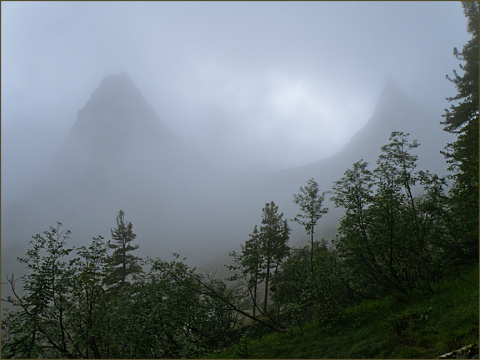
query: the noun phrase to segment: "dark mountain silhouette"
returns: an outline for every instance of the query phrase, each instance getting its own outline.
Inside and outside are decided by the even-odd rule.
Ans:
[[[144,141],[151,141],[163,146],[167,143],[172,143],[177,138],[158,117],[146,102],[141,93],[126,73],[122,73],[108,76],[101,81],[101,85],[94,91],[84,108],[78,112],[78,118],[72,129],[69,139],[71,141],[82,141],[87,142],[94,147],[103,147],[103,151],[115,151],[126,146],[133,146],[137,145],[135,141],[139,138]]]
[[[136,169],[136,164],[143,163],[162,167],[165,171],[169,171],[172,166],[181,167],[189,161],[191,166],[200,159],[194,159],[194,154],[181,144],[179,140],[154,112],[152,108],[147,104],[141,93],[126,73],[122,73],[108,76],[102,80],[100,85],[92,94],[90,99],[78,113],[77,118],[62,148],[53,162],[52,171],[63,172],[66,177],[73,182],[67,185],[77,185],[89,182],[93,185],[98,182],[91,180],[100,179],[110,184],[122,182],[134,171],[142,171],[144,174],[147,169]]]
[[[362,159],[374,164],[382,145],[386,144],[391,132],[397,130],[408,132],[421,143],[419,166],[445,174],[445,162],[439,152],[448,141],[437,118],[402,92],[392,79],[388,79],[375,111],[368,123],[335,156],[306,166],[278,171],[244,171],[223,169],[197,157],[195,152],[174,135],[154,112],[130,79],[125,73],[105,77],[78,115],[77,119],[60,152],[38,177],[35,189],[27,202],[9,205],[2,219],[2,270],[8,272],[13,269],[12,260],[23,253],[31,236],[60,221],[73,232],[72,241],[79,246],[89,243],[92,236],[102,235],[108,238],[118,210],[124,210],[128,220],[134,224],[141,255],[169,258],[174,251],[188,257],[193,264],[208,267],[225,263],[226,254],[248,239],[248,235],[261,220],[261,210],[266,202],[275,201],[288,220],[298,212],[292,195],[312,177],[318,182],[322,191],[329,191],[332,186],[353,163]],[[342,212],[330,206],[330,211],[319,223],[317,236],[331,240]],[[292,225],[291,244],[303,245],[305,240],[302,227]],[[211,260],[221,256],[219,261]]]

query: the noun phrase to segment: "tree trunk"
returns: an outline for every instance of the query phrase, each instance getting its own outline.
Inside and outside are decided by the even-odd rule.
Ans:
[[[268,294],[269,287],[268,289],[269,284],[270,266],[270,256],[267,260],[266,279],[265,283],[265,287],[264,306],[264,311],[266,314],[267,310]]]

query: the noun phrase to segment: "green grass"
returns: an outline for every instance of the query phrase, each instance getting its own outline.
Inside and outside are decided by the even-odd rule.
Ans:
[[[479,332],[479,285],[478,264],[462,269],[462,280],[455,274],[450,274],[434,286],[434,294],[418,294],[411,303],[402,303],[390,297],[379,300],[368,300],[344,310],[342,322],[327,330],[317,321],[299,328],[290,329],[287,334],[273,333],[257,339],[243,339],[241,343],[211,354],[215,358],[369,358],[436,358],[442,354],[472,343],[478,342]]]

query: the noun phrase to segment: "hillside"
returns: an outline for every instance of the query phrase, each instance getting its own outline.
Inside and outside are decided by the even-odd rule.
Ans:
[[[459,278],[457,274],[451,273],[434,286],[435,294],[418,293],[412,303],[402,303],[390,297],[379,300],[367,300],[355,306],[344,310],[339,321],[333,324],[322,324],[317,321],[294,328],[287,334],[274,333],[250,340],[247,336],[252,332],[245,327],[247,334],[241,341],[225,349],[211,354],[212,358],[330,358],[334,359],[353,358],[436,358],[443,354],[473,343],[478,343],[479,294],[478,289],[478,265],[464,267]]]
[[[394,83],[388,81],[376,111],[365,128],[336,156],[305,167],[274,172],[245,172],[222,169],[199,159],[162,127],[127,77],[122,74],[104,80],[80,113],[62,153],[46,170],[29,202],[16,204],[2,219],[2,236],[6,234],[7,246],[20,248],[35,232],[32,227],[59,220],[65,223],[37,236],[17,265],[26,264],[30,272],[23,277],[25,297],[18,296],[13,275],[4,283],[14,295],[5,299],[17,312],[5,308],[6,320],[2,323],[7,339],[4,353],[59,357],[131,358],[169,358],[202,357],[233,342],[232,347],[213,355],[223,357],[414,357],[435,356],[478,338],[478,268],[464,267],[461,277],[455,270],[469,260],[479,262],[458,240],[463,227],[450,215],[444,180],[421,170],[444,166],[438,153],[442,143],[424,109],[402,93]],[[346,176],[330,194],[338,205],[347,207],[332,247],[330,243],[342,209],[332,210],[318,223],[323,195],[351,164],[360,158],[371,162],[391,130],[409,131],[417,121],[425,124],[418,136],[395,133],[383,149],[376,171],[370,172],[363,167]],[[318,181],[307,181],[310,190],[301,189],[303,219],[316,220],[301,231],[287,224],[298,210],[292,199],[307,177]],[[246,317],[279,333],[248,339],[253,333],[264,332],[255,325],[244,327]],[[418,150],[411,138],[430,138],[418,158],[409,151]],[[115,209],[120,209],[111,236],[119,244],[111,243],[107,232]],[[227,280],[215,270],[224,264],[236,274]],[[305,244],[305,230],[328,240]],[[11,274],[12,250],[6,263],[2,261],[2,270]],[[29,307],[45,309],[32,322]],[[88,239],[100,229],[107,238],[94,237],[88,246]],[[243,244],[241,253],[232,253],[229,263],[226,254]],[[411,191],[415,185],[425,196],[416,197]],[[20,340],[34,336],[31,343]],[[250,331],[237,340],[242,330]]]

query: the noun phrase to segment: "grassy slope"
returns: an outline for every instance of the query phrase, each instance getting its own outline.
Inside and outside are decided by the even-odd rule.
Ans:
[[[479,299],[478,264],[462,270],[463,281],[455,274],[448,275],[434,287],[435,294],[419,294],[412,303],[408,304],[398,302],[391,298],[373,301],[369,300],[345,310],[342,323],[337,325],[328,331],[317,323],[306,325],[302,329],[296,328],[285,334],[273,333],[254,340],[247,340],[211,355],[215,357],[224,358],[240,357],[263,358],[435,358],[444,353],[478,341],[479,333]]]

